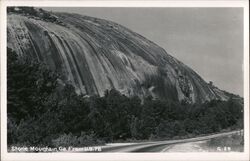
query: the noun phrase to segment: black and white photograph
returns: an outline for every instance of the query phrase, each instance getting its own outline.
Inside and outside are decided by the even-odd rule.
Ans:
[[[148,7],[138,6],[88,6],[80,5],[76,6],[44,5],[26,5],[22,3],[17,5],[13,4],[5,6],[6,15],[4,24],[5,30],[5,40],[4,47],[5,55],[1,57],[1,74],[4,69],[4,81],[1,80],[1,100],[5,100],[1,105],[1,136],[6,154],[15,155],[24,154],[29,155],[37,153],[47,155],[51,153],[58,155],[70,154],[93,155],[122,153],[128,155],[139,154],[180,154],[185,158],[185,154],[205,154],[212,157],[212,154],[239,155],[249,156],[248,129],[249,113],[248,106],[249,88],[248,69],[248,57],[246,52],[250,48],[246,45],[245,28],[246,8],[238,6],[215,6],[190,7],[180,6],[171,7],[165,6]],[[2,64],[4,58],[4,68]]]

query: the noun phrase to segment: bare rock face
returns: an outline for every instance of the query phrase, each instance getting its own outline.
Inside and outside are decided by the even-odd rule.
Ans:
[[[75,14],[61,13],[46,13],[47,17],[42,13],[37,11],[38,14],[34,15],[27,13],[23,13],[9,12],[7,26],[8,46],[14,50],[21,56],[25,55],[43,62],[47,64],[51,69],[59,72],[63,75],[62,79],[64,83],[70,83],[76,88],[76,92],[88,95],[92,95],[97,94],[102,96],[105,90],[113,88],[128,96],[137,95],[141,97],[150,95],[157,98],[165,98],[182,101],[183,100],[192,103],[215,99],[228,99],[228,96],[222,91],[208,84],[197,74],[187,66],[171,56],[162,48],[138,34],[118,24],[109,21]]]

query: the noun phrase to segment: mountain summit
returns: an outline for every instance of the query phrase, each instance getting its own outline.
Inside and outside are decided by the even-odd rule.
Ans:
[[[116,23],[101,19],[76,14],[62,13],[52,13],[39,9],[28,7],[13,7],[8,9],[7,31],[8,41],[7,39],[8,47],[16,51],[19,56],[25,55],[29,57],[45,63],[53,70],[58,71],[62,76],[62,82],[67,83],[71,83],[75,88],[77,93],[88,95],[104,95],[105,90],[114,88],[124,94],[128,96],[138,95],[140,97],[151,96],[155,98],[164,98],[192,103],[200,103],[207,100],[218,99],[225,100],[229,98],[228,93],[221,90],[215,87],[210,83],[206,83],[200,76],[187,66],[170,55],[165,50],[149,40],[138,34]]]

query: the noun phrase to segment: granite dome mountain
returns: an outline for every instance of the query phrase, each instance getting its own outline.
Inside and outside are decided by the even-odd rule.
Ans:
[[[138,95],[140,97],[148,96],[150,95],[156,98],[165,98],[192,103],[203,102],[207,100],[218,99],[227,100],[230,94],[221,90],[211,84],[204,81],[197,73],[187,66],[170,55],[161,47],[149,40],[125,27],[113,22],[101,19],[76,14],[62,13],[52,13],[39,9],[27,7],[12,7],[8,8],[7,29],[7,46],[12,49],[20,56],[25,55],[33,59],[46,63],[51,69],[59,72],[62,76],[61,80],[65,83],[71,83],[75,88],[77,93],[81,93],[85,95],[104,95],[105,90],[114,88],[128,96]]]

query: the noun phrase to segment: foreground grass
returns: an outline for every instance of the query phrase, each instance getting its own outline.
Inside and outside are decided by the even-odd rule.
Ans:
[[[215,138],[209,140],[203,144],[204,149],[211,152],[243,152],[244,150],[244,137],[243,133],[239,133],[235,134],[232,134],[232,135]]]

